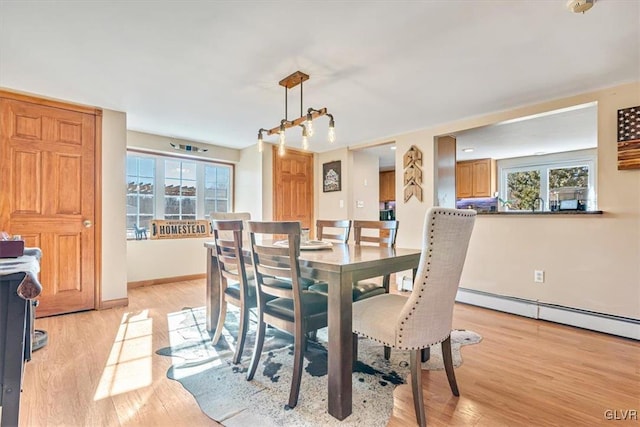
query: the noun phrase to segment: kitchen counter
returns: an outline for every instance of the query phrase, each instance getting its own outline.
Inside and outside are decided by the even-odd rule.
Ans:
[[[605,213],[601,210],[589,211],[564,210],[562,211],[534,211],[536,212],[528,211],[508,211],[486,212],[478,212],[478,215],[496,215],[511,216],[534,215],[543,215],[547,216],[560,215],[597,215]]]

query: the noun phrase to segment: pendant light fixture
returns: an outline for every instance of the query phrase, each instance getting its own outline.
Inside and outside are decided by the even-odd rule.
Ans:
[[[279,125],[270,129],[260,128],[258,132],[258,149],[261,153],[264,147],[263,134],[270,135],[279,134],[278,147],[278,152],[280,156],[284,155],[286,151],[285,147],[286,141],[286,137],[285,133],[287,129],[298,126],[302,128],[302,149],[308,150],[309,143],[308,139],[314,135],[313,121],[319,117],[327,115],[330,119],[329,123],[328,140],[331,143],[335,142],[335,123],[333,115],[328,113],[326,108],[317,109],[313,108],[308,108],[306,114],[303,114],[303,82],[309,79],[309,76],[299,70],[279,81],[279,85],[285,87],[285,115]],[[288,90],[299,85],[300,85],[300,117],[293,120],[288,120]]]

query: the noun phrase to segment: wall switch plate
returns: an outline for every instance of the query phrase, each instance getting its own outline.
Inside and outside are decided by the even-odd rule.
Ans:
[[[359,200],[357,201],[356,202],[356,207],[359,208],[363,208],[364,206],[364,201]]]
[[[339,200],[339,206],[340,208],[344,208],[344,200],[340,199],[342,200]]]
[[[534,282],[539,283],[544,283],[544,271],[542,270],[534,270]]]

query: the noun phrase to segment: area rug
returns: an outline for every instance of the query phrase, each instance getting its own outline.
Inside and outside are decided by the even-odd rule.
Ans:
[[[359,360],[353,374],[353,413],[341,422],[327,413],[327,369],[326,328],[319,331],[317,341],[310,341],[305,356],[304,370],[298,404],[293,410],[284,409],[288,399],[293,363],[293,341],[291,336],[274,328],[268,328],[262,356],[254,380],[246,382],[246,374],[252,353],[255,334],[255,323],[251,325],[241,363],[235,366],[231,362],[235,345],[238,312],[229,307],[223,335],[216,346],[211,345],[205,319],[205,307],[184,309],[168,316],[169,335],[171,346],[156,350],[158,354],[172,357],[172,365],[166,374],[169,378],[179,381],[195,398],[203,412],[212,419],[228,427],[252,425],[277,426],[386,426],[393,409],[393,390],[396,385],[405,383],[410,373],[407,352],[393,351],[390,361],[384,360],[382,346],[364,338],[359,339]],[[481,337],[472,331],[455,330],[451,333],[454,366],[460,366],[462,359],[460,353],[460,346],[481,342]],[[430,360],[423,365],[423,369],[437,370],[443,369],[440,346],[432,346]]]

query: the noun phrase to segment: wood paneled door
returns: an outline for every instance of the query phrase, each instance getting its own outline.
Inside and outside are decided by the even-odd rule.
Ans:
[[[294,150],[287,148],[285,156],[279,156],[277,152],[277,146],[273,146],[274,168],[273,182],[274,196],[274,221],[300,221],[303,228],[313,229],[314,194],[313,189],[313,154]]]
[[[0,229],[23,236],[26,246],[42,248],[40,279],[43,287],[37,314],[41,316],[65,313],[95,308],[95,298],[97,286],[96,249],[96,198],[98,193],[96,185],[96,143],[101,132],[101,110],[51,101],[0,91]]]

